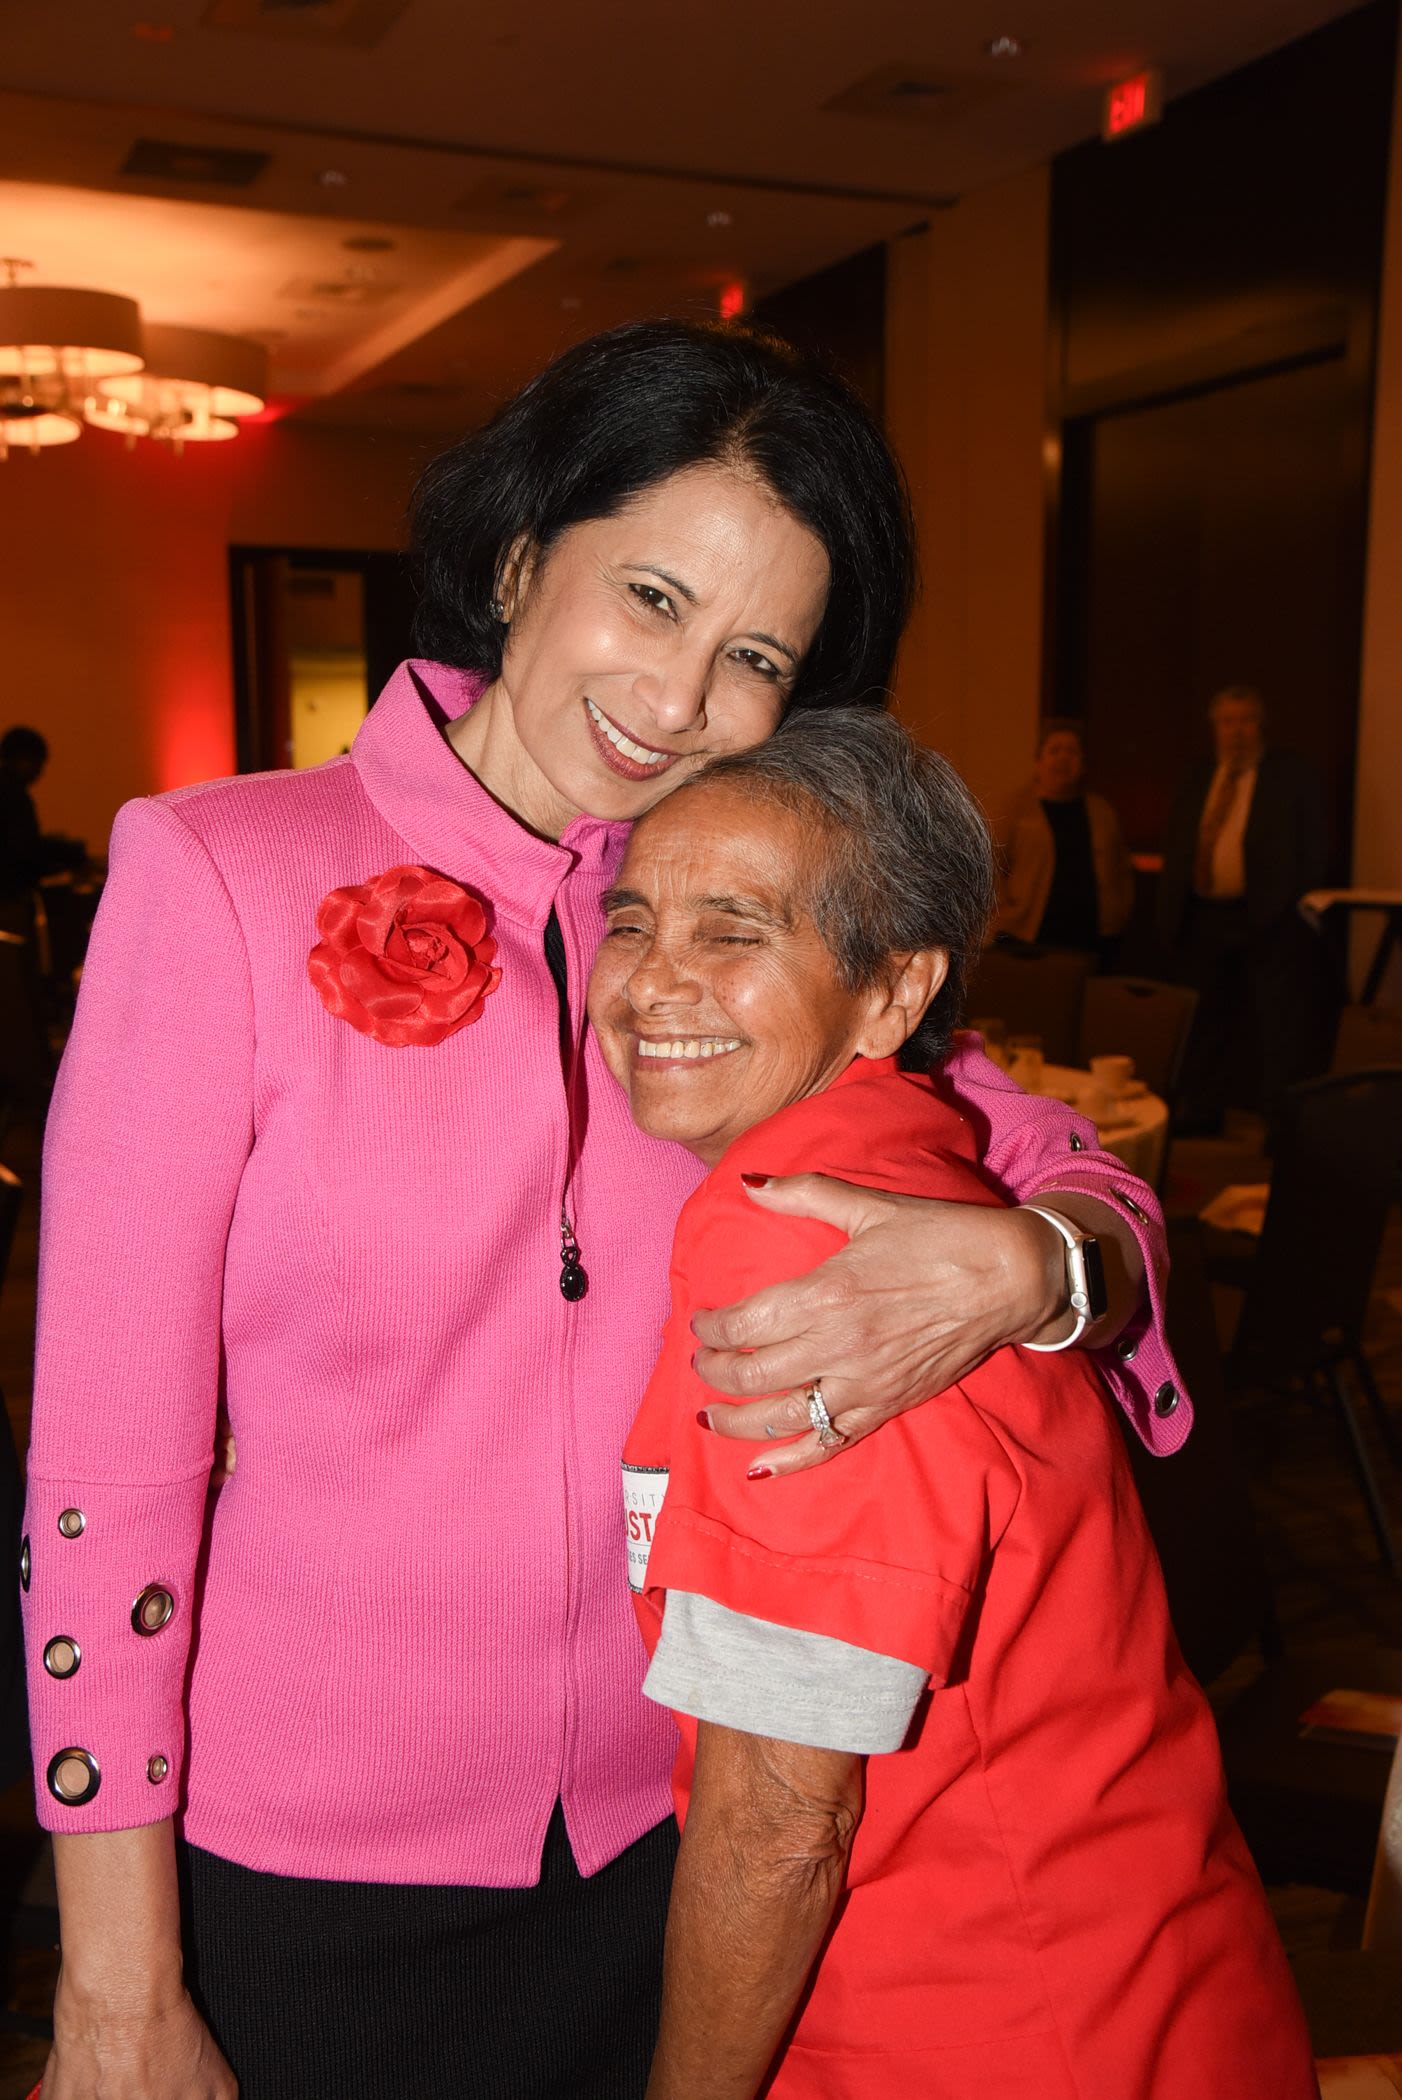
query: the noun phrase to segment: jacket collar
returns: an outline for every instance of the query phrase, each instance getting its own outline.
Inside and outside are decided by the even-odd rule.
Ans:
[[[504,915],[538,931],[544,927],[562,884],[577,866],[612,872],[621,858],[630,827],[586,817],[575,819],[558,843],[536,837],[495,801],[457,757],[443,735],[444,726],[476,702],[485,686],[484,677],[425,659],[401,663],[367,716],[352,746],[351,760],[370,801],[419,862],[474,889]]]

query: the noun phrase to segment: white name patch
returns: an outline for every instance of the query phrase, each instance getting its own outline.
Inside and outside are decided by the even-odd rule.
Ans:
[[[625,1462],[622,1467],[627,1546],[627,1565],[629,1588],[639,1594],[647,1587],[647,1572],[657,1519],[665,1499],[669,1475],[667,1468],[631,1465]]]

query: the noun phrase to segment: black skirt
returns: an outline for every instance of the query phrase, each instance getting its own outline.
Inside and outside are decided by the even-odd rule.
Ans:
[[[540,1884],[527,1890],[343,1883],[257,1873],[187,1845],[181,1859],[187,1977],[193,1994],[240,2082],[240,2100],[642,2100],[659,2016],[663,1933],[678,1832],[670,1818],[592,1878],[579,1876],[558,1804],[545,1843]]]

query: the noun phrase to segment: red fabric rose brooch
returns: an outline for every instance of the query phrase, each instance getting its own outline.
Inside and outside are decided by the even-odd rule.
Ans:
[[[432,1046],[479,1018],[485,1001],[501,980],[483,906],[466,889],[420,865],[393,866],[365,883],[333,889],[316,913],[320,939],[308,958],[309,978],[328,1011],[379,1042],[392,1046]]]

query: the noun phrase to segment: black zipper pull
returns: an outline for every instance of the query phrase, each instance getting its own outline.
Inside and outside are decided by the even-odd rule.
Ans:
[[[559,1009],[560,1045],[565,1091],[569,1154],[573,1153],[573,1098],[578,1050],[569,1009],[566,955],[563,932],[556,911],[552,906],[544,936],[545,959],[556,988]],[[560,1219],[560,1290],[566,1301],[575,1302],[584,1297],[588,1289],[588,1278],[580,1260],[580,1251],[565,1203],[562,1199]],[[567,1188],[570,1168],[567,1164]]]
[[[562,1295],[567,1301],[576,1302],[584,1297],[588,1289],[588,1278],[580,1260],[580,1250],[567,1213],[562,1207],[560,1256],[562,1265],[559,1282]]]

